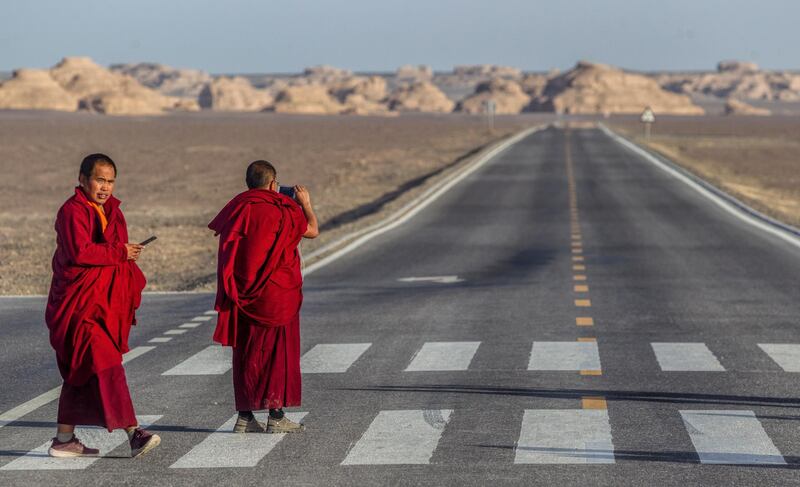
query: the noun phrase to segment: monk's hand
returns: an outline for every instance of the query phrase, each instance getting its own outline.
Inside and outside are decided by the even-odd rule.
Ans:
[[[139,257],[144,247],[143,245],[127,243],[125,245],[127,252],[127,259],[130,260],[136,261]]]
[[[306,187],[301,185],[294,186],[295,196],[297,201],[301,206],[306,207],[311,207],[311,202],[310,195]]]

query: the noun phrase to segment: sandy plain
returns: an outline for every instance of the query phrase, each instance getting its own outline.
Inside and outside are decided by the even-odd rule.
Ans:
[[[147,290],[189,291],[214,289],[217,242],[206,225],[232,196],[244,190],[244,169],[251,160],[266,158],[276,164],[281,184],[307,184],[324,231],[320,239],[303,243],[304,254],[354,229],[378,220],[427,187],[440,181],[489,145],[525,127],[541,122],[545,116],[497,117],[494,133],[489,131],[482,117],[451,115],[412,115],[396,117],[318,117],[255,113],[233,114],[208,113],[145,117],[105,117],[82,113],[24,112],[0,112],[0,230],[0,294],[47,294],[51,276],[50,263],[55,244],[54,219],[59,206],[72,194],[81,158],[91,152],[106,152],[116,161],[119,171],[115,195],[122,200],[132,242],[157,234],[159,240],[147,249],[139,263],[149,279]]]
[[[773,116],[769,117],[747,116],[734,117],[708,116],[704,117],[659,117],[654,125],[650,139],[644,139],[641,123],[635,118],[613,118],[609,125],[630,137],[636,142],[652,149],[767,215],[794,226],[800,226],[800,116]]]

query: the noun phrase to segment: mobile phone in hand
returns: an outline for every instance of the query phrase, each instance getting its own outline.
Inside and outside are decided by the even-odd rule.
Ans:
[[[151,237],[141,242],[140,243],[139,245],[145,246],[152,242],[156,240],[158,238],[155,236],[151,236]]]

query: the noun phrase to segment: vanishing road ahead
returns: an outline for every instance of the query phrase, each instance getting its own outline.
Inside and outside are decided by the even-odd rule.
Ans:
[[[114,482],[135,485],[311,485],[435,484],[682,485],[789,484],[800,480],[800,247],[745,222],[596,128],[548,128],[532,134],[507,149],[407,222],[307,276],[302,329],[304,400],[300,411],[308,431],[295,436],[229,434],[233,414],[228,351],[212,345],[212,295],[148,295],[132,338],[135,354],[126,365],[137,411],[164,438],[161,448],[137,461],[118,459],[128,453],[121,437],[87,430],[78,436],[99,439],[108,457],[92,462],[55,462],[43,456],[43,447],[52,436],[58,375],[44,329],[42,298],[0,299],[0,415],[0,485],[108,485]]]

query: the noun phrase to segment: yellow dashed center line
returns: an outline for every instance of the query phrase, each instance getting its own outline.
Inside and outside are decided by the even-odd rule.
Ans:
[[[607,403],[604,397],[598,396],[584,396],[581,401],[583,409],[600,409],[604,410],[607,409]]]
[[[565,138],[565,154],[569,194],[570,230],[570,246],[572,258],[573,281],[587,282],[585,259],[583,255],[583,235],[580,224],[573,164],[569,140],[570,134],[568,129]],[[584,396],[582,400],[582,408],[587,409],[607,409],[605,397],[595,396]],[[594,318],[587,316],[577,316],[575,320],[576,325],[582,327],[589,327],[594,326]],[[574,299],[574,305],[578,308],[585,309],[592,306],[591,299]],[[580,371],[580,376],[599,376],[603,374],[601,370],[586,369]],[[585,284],[575,284],[573,290],[577,293],[589,293],[589,286]],[[595,337],[579,337],[578,342],[597,342]]]

